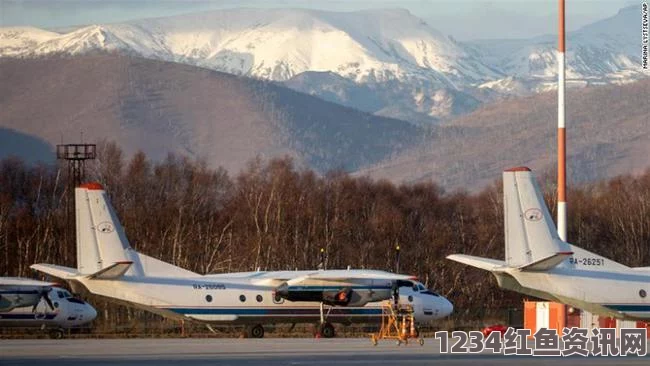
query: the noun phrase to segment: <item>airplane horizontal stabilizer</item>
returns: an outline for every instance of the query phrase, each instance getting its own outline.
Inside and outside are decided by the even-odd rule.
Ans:
[[[456,254],[445,257],[448,259],[461,263],[475,267],[481,269],[489,271],[501,271],[507,268],[505,261],[492,259],[473,256],[469,255]]]
[[[111,279],[115,279],[120,277],[126,273],[133,263],[132,261],[120,261],[122,262],[117,262],[87,277],[93,279],[104,279],[106,280]]]
[[[67,279],[79,276],[77,269],[56,265],[50,264],[34,264],[29,267],[32,269],[52,276],[58,278],[63,279]]]
[[[552,255],[524,265],[518,267],[519,270],[524,271],[545,271],[555,267],[561,263],[567,258],[574,254],[572,252],[559,252]]]
[[[50,286],[54,286],[58,284],[54,282],[48,282],[16,277],[5,277],[0,279],[0,288],[4,287],[13,286],[35,287],[39,287],[46,288]]]

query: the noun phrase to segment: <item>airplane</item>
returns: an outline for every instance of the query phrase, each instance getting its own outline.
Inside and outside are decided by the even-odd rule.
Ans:
[[[632,268],[568,243],[560,239],[540,190],[530,169],[526,167],[518,167],[503,171],[505,247],[505,260],[492,259],[460,254],[448,255],[448,259],[491,272],[495,276],[499,287],[535,297],[565,304],[600,315],[622,319],[642,320],[650,318],[650,300],[647,296],[650,285],[650,267]]]
[[[43,329],[50,329],[50,337],[55,338],[63,338],[64,329],[80,326],[94,320],[97,314],[94,308],[89,304],[73,296],[65,289],[54,283],[15,277],[0,277],[0,327],[39,327]]]
[[[387,299],[412,306],[416,323],[422,323],[448,316],[453,310],[453,305],[445,298],[427,289],[412,276],[372,270],[263,271],[201,275],[137,252],[131,246],[103,187],[97,183],[86,183],[75,189],[77,237],[77,269],[48,264],[33,264],[31,268],[68,282],[74,292],[87,291],[167,317],[219,325],[245,325],[248,337],[262,338],[265,332],[263,324],[314,322],[318,324],[318,333],[325,338],[333,337],[335,333],[332,323],[373,322],[379,321],[382,314],[381,302]]]

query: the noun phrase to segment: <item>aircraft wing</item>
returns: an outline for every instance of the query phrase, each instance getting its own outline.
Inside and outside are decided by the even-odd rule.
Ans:
[[[340,282],[353,282],[356,280],[392,280],[397,281],[401,280],[406,281],[412,281],[416,280],[416,277],[407,275],[390,273],[388,272],[368,272],[360,270],[355,271],[320,271],[291,279],[287,281],[287,285],[292,286],[297,285],[308,280],[316,280]]]
[[[316,280],[347,283],[354,282],[357,280],[375,280],[414,281],[418,279],[413,276],[380,271],[368,270],[319,270],[307,273],[303,272],[295,276],[288,275],[288,272],[278,272],[277,277],[271,273],[267,272],[265,276],[253,282],[259,285],[272,285],[285,284],[289,286],[295,286],[309,280]]]

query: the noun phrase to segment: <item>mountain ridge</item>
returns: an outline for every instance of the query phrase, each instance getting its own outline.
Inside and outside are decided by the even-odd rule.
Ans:
[[[234,174],[255,157],[269,158],[289,155],[301,166],[308,166],[320,172],[339,168],[350,170],[383,159],[412,144],[420,132],[408,122],[375,116],[318,99],[265,81],[248,79],[192,66],[112,54],[98,54],[72,57],[47,57],[36,59],[0,59],[0,83],[14,86],[0,90],[0,119],[2,127],[40,138],[52,144],[59,143],[64,136],[77,136],[83,131],[85,141],[114,140],[124,145],[125,153],[132,154],[141,149],[155,159],[164,158],[169,151],[204,159],[212,166],[222,166]]]
[[[224,72],[279,82],[301,92],[378,115],[408,120],[415,124],[434,124],[472,111],[480,105],[505,98],[534,94],[555,88],[555,36],[544,36],[521,40],[486,40],[471,42],[457,42],[404,9],[379,9],[350,12],[334,12],[304,9],[249,9],[222,10],[83,27],[61,34],[26,28],[0,28],[0,57],[34,57],[52,54],[78,55],[99,50],[193,65]],[[634,25],[640,22],[636,6],[625,8],[614,16],[591,24],[568,34],[567,69],[568,85],[578,87],[597,84],[628,83],[648,76],[640,70],[639,33]],[[324,77],[317,73],[330,73]]]

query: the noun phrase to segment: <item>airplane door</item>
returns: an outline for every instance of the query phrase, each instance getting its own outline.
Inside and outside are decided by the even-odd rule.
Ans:
[[[536,331],[542,328],[549,328],[549,302],[537,302],[536,305]]]

